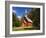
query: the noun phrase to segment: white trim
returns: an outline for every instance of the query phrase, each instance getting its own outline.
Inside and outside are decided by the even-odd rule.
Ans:
[[[43,7],[40,5],[41,6],[37,5],[22,5],[10,4],[10,34],[20,34],[31,33],[42,33],[43,31]],[[12,7],[27,7],[36,8],[40,8],[40,30],[33,30],[21,31],[12,31]]]
[[[26,16],[28,15],[25,15],[26,19],[30,22],[31,22],[33,21]]]

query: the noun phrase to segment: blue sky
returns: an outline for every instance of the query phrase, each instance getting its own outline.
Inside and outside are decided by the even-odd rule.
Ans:
[[[12,10],[14,10],[16,14],[16,16],[21,16],[25,15],[26,12],[29,13],[30,10],[31,12],[32,8],[24,7],[12,7]],[[25,11],[25,10],[26,10],[27,11]]]

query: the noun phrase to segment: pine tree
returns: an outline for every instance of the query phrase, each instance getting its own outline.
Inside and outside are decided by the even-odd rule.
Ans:
[[[36,27],[37,30],[37,28],[40,29],[40,8],[32,8],[32,10],[28,15],[29,18],[32,19],[33,22],[33,26]]]
[[[14,13],[12,13],[12,17],[13,27],[15,26],[16,20],[16,14]]]

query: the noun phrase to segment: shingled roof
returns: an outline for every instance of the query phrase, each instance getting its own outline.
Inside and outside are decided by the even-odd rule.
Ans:
[[[32,24],[32,20],[27,17],[27,15],[25,15],[24,20],[28,22],[31,22]]]

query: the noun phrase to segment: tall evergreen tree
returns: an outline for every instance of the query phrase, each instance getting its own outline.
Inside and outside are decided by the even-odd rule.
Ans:
[[[15,26],[16,18],[16,14],[14,13],[12,13],[12,17],[13,27]]]
[[[40,28],[40,8],[32,8],[32,10],[28,15],[29,18],[32,19],[33,23],[33,26],[38,28],[39,30]]]

